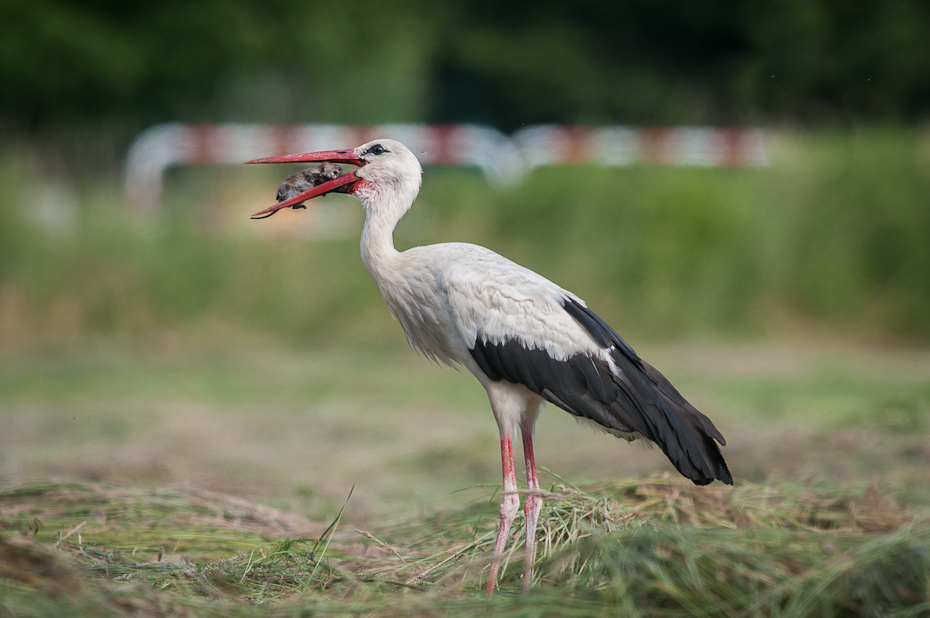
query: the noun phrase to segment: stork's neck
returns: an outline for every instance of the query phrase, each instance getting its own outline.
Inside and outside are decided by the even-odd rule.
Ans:
[[[410,207],[416,194],[408,195],[407,192],[392,190],[378,190],[374,187],[366,187],[366,189],[356,192],[365,206],[366,218],[361,240],[361,254],[364,265],[383,292],[382,284],[395,268],[395,263],[399,255],[393,243],[393,232],[398,222]]]
[[[366,268],[372,276],[378,279],[377,272],[390,267],[390,263],[399,253],[393,245],[393,232],[397,222],[378,215],[368,209],[361,239],[361,257]]]

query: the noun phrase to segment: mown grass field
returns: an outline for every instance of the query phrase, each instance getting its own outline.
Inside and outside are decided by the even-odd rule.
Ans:
[[[500,475],[497,433],[483,390],[470,376],[434,365],[410,352],[359,261],[357,239],[361,218],[357,203],[332,195],[320,209],[277,216],[260,229],[244,217],[267,203],[279,178],[265,169],[183,169],[169,173],[163,214],[136,220],[125,211],[116,173],[47,176],[31,156],[6,156],[0,173],[0,616],[409,614],[802,616],[927,615],[930,601],[930,347],[929,143],[922,134],[872,130],[851,135],[781,136],[774,145],[772,168],[752,170],[544,168],[519,187],[498,192],[469,170],[429,169],[418,206],[397,230],[398,246],[462,239],[487,245],[577,291],[722,429],[735,487],[696,488],[677,478],[661,453],[591,432],[551,405],[538,422],[537,457],[547,491],[534,590],[520,595],[519,529],[499,594],[489,599],[480,593],[496,520]]]
[[[494,537],[499,481],[495,427],[481,388],[466,375],[432,365],[404,349],[288,349],[260,344],[211,349],[189,341],[161,351],[105,345],[89,355],[38,354],[5,361],[0,379],[2,565],[1,607],[12,615],[174,614],[213,615],[469,613],[486,610],[509,615],[620,613],[627,615],[919,615],[927,610],[930,439],[925,424],[930,406],[930,352],[803,343],[639,346],[713,417],[728,439],[725,450],[737,486],[697,488],[677,478],[660,454],[577,426],[565,413],[549,407],[539,423],[537,448],[546,489],[554,493],[544,510],[537,584],[529,596],[520,595],[520,530],[514,532],[513,558],[496,599],[484,599],[479,588]]]

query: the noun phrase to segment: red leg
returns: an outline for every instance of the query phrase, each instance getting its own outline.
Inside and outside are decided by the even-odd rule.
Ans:
[[[528,591],[533,578],[533,566],[535,555],[536,528],[543,500],[541,496],[530,493],[526,497],[524,508],[526,520],[526,555],[522,589],[524,593]],[[539,491],[539,486],[536,471],[533,447],[533,432],[532,427],[528,427],[524,424],[522,431],[523,444],[526,466],[527,485],[530,492]]]
[[[491,594],[494,590],[500,566],[500,559],[507,542],[513,521],[519,508],[519,499],[514,468],[511,437],[505,434],[501,439],[502,464],[503,472],[503,495],[500,507],[500,522],[493,553],[488,582],[485,590],[487,594]]]

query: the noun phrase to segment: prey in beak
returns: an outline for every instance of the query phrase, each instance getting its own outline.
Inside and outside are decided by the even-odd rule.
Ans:
[[[342,173],[342,167],[337,164],[329,162],[323,162],[291,175],[279,186],[276,196],[278,203],[282,202],[328,181],[338,178]],[[307,208],[302,203],[293,205],[292,209]]]
[[[279,188],[277,194],[278,203],[252,215],[251,219],[261,219],[269,217],[279,210],[289,207],[302,208],[305,201],[328,193],[340,193],[349,194],[353,192],[357,183],[361,180],[356,174],[357,169],[342,175],[341,163],[363,166],[367,163],[355,154],[355,150],[338,150],[264,158],[246,162],[247,164],[262,163],[279,163],[320,162],[318,164],[289,176]]]

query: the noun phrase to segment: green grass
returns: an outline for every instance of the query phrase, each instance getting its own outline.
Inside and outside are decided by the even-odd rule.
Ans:
[[[454,240],[482,243],[576,291],[609,321],[649,337],[779,335],[822,329],[872,338],[913,338],[925,341],[930,334],[930,248],[929,173],[926,135],[894,129],[867,129],[854,134],[772,135],[772,166],[761,169],[706,169],[639,167],[616,169],[571,167],[538,169],[515,189],[493,190],[475,170],[429,168],[418,204],[397,230],[400,247]],[[141,336],[161,328],[222,323],[308,341],[381,341],[393,325],[357,254],[362,210],[352,197],[328,196],[309,211],[287,212],[265,222],[248,221],[248,214],[268,203],[284,171],[241,167],[178,169],[168,174],[162,215],[136,221],[123,205],[121,188],[112,175],[82,178],[52,177],[21,156],[0,159],[0,335],[11,341],[58,341],[90,334]],[[41,224],[43,213],[53,213],[73,195],[76,202],[69,227]],[[287,237],[289,229],[337,229],[335,238],[311,241]]]
[[[355,517],[370,518],[425,505],[455,503],[454,489],[499,481],[497,430],[484,391],[471,376],[429,363],[409,350],[398,331],[395,347],[341,346],[290,348],[243,334],[222,343],[191,338],[171,346],[113,344],[16,354],[0,364],[0,478],[13,482],[48,478],[89,479],[124,485],[196,486],[246,496],[323,519],[334,517],[349,487],[357,483]],[[763,483],[769,478],[816,478],[825,474],[841,482],[860,483],[879,478],[913,502],[930,496],[925,471],[930,455],[925,447],[930,406],[930,359],[923,351],[800,344],[692,344],[636,346],[642,355],[670,377],[674,384],[716,423],[728,440],[725,453],[733,472],[743,479]],[[549,405],[538,422],[536,442],[541,465],[580,481],[673,470],[660,452],[624,443],[575,423],[569,415]]]

